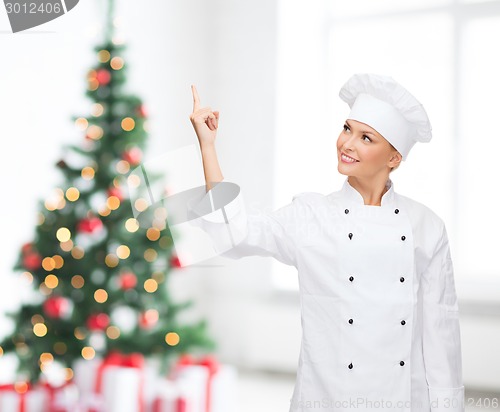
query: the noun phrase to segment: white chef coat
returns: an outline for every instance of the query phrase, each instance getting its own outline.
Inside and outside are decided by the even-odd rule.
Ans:
[[[432,210],[420,203],[394,192],[393,182],[389,178],[380,206],[366,205],[360,193],[350,185],[347,177],[341,190],[325,195],[319,193],[307,192],[296,195],[291,203],[273,212],[247,213],[240,190],[231,205],[215,205],[225,212],[203,218],[203,228],[216,242],[227,243],[224,233],[229,228],[242,234],[237,245],[220,255],[236,259],[249,255],[271,256],[286,264],[295,266],[298,271],[301,309],[302,338],[296,381],[289,412],[322,411],[360,411],[463,412],[464,408],[459,317],[452,263],[445,224]]]

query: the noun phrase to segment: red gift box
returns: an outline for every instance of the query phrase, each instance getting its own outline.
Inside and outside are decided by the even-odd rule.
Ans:
[[[48,402],[47,404],[48,394],[43,388],[34,388],[29,383],[21,382],[14,384],[8,384],[0,385],[0,412],[48,412]]]
[[[128,354],[122,354],[118,352],[112,352],[102,360],[82,361],[75,366],[75,378],[80,389],[82,410],[88,412],[145,412],[144,389],[144,369],[145,363],[143,355],[138,353]],[[92,382],[91,386],[87,383]]]

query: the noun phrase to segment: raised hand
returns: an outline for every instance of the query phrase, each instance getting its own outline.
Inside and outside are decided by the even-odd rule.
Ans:
[[[200,146],[206,144],[213,144],[215,141],[218,125],[219,115],[219,111],[214,111],[209,107],[202,108],[197,90],[195,86],[191,85],[193,97],[193,111],[190,115],[190,120],[194,128],[199,141]]]

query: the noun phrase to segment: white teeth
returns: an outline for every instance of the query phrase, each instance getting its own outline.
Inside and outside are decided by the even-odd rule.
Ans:
[[[342,159],[346,160],[344,161],[352,162],[356,162],[356,159],[354,159],[343,154],[341,154]]]

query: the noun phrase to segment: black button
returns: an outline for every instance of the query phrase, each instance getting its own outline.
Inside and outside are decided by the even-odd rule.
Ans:
[[[351,362],[348,366],[349,369],[352,369],[353,368],[353,364]]]
[[[351,282],[355,279],[354,278],[353,276],[350,276],[349,279]]]
[[[349,239],[352,239],[353,235],[354,234],[350,233],[348,235]]]
[[[347,209],[345,209],[345,214],[348,214],[349,212],[349,210]]]
[[[404,366],[405,362],[404,364],[404,361],[400,361],[400,365],[403,366]]]
[[[401,323],[401,325],[405,325],[406,324],[405,320],[402,320]]]
[[[404,282],[405,278],[404,280],[404,277],[400,277],[400,282]]]
[[[353,319],[349,319],[348,323],[349,321],[349,324],[351,324],[353,323]]]
[[[402,237],[401,237],[402,242],[403,241],[407,238],[403,235]]]
[[[395,214],[397,214],[399,213],[399,209],[395,209],[394,213],[395,211]]]

